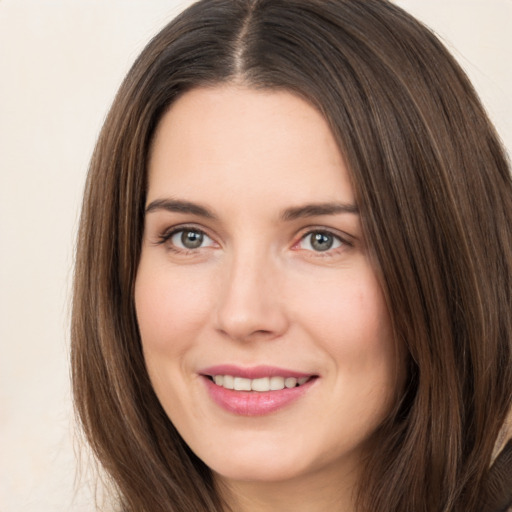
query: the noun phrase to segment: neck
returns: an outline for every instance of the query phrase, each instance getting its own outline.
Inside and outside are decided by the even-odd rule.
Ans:
[[[216,482],[219,492],[227,506],[225,512],[286,512],[355,512],[354,491],[357,478],[354,473],[340,475],[331,473],[327,476],[323,471],[304,477],[298,477],[283,481],[242,481],[230,480],[217,476]]]

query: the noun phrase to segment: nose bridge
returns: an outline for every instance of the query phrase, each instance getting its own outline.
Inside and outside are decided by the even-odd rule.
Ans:
[[[268,338],[275,338],[284,332],[287,324],[286,317],[278,287],[278,270],[276,261],[267,249],[246,247],[232,253],[227,264],[221,285],[217,313],[217,328],[231,339],[244,340],[263,337]]]

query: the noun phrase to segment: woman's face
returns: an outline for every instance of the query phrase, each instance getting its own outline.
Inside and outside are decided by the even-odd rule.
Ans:
[[[146,364],[155,391],[165,411],[188,445],[222,480],[256,482],[345,476],[357,468],[366,441],[389,411],[400,377],[388,314],[376,276],[369,259],[347,167],[324,118],[309,103],[287,92],[260,91],[234,86],[195,89],[181,97],[164,116],[158,128],[151,153],[142,255],[136,281],[135,302]]]

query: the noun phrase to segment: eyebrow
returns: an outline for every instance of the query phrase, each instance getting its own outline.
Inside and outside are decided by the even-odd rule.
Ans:
[[[343,213],[356,214],[360,213],[356,205],[348,203],[314,203],[296,207],[292,207],[287,209],[282,213],[281,218],[285,221],[290,221],[303,218],[326,215],[333,215]]]
[[[180,213],[191,214],[210,219],[216,219],[216,216],[209,210],[205,207],[195,203],[187,201],[171,199],[158,199],[153,201],[146,207],[145,212],[146,214],[154,211],[163,210],[171,212],[176,212]]]
[[[291,207],[286,209],[281,213],[280,218],[284,221],[291,221],[303,218],[326,215],[332,215],[344,213],[355,214],[359,213],[357,206],[349,203],[312,203],[296,207]],[[158,199],[151,202],[145,209],[145,214],[160,210],[195,215],[210,219],[218,219],[207,207],[188,201],[172,199]]]

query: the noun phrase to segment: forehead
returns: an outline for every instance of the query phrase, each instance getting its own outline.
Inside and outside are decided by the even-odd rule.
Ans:
[[[349,173],[335,139],[325,119],[312,105],[290,92],[271,90],[263,91],[230,85],[207,88],[199,88],[188,92],[178,99],[163,117],[157,129],[150,156],[148,201],[157,199],[159,195],[193,194],[195,199],[207,201],[214,193],[232,201],[241,196],[271,197],[275,200],[287,198],[296,202],[307,201],[354,201]]]

